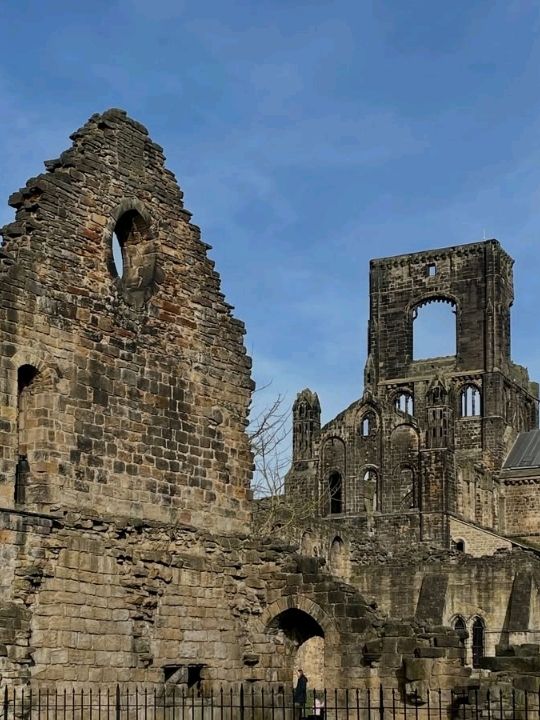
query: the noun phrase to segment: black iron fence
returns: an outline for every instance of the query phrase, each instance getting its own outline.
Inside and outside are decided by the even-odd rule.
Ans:
[[[490,689],[470,687],[459,690],[413,690],[409,692],[397,689],[345,690],[328,690],[308,692],[306,702],[301,704],[295,702],[293,693],[251,686],[205,693],[200,688],[188,690],[168,685],[150,688],[127,688],[118,686],[95,690],[11,688],[2,689],[1,720],[445,720],[540,720],[540,690],[537,677],[530,676],[521,683],[536,689],[519,689],[500,684]]]

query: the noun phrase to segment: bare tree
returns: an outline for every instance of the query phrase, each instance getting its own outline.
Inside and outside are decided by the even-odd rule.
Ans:
[[[283,396],[278,395],[269,406],[262,409],[251,422],[249,433],[251,447],[254,459],[254,475],[252,488],[255,498],[284,495],[284,476],[290,465],[290,457],[291,414],[285,403]]]
[[[254,517],[254,529],[257,534],[266,535],[278,533],[284,537],[292,537],[295,530],[316,513],[318,503],[311,498],[285,495],[285,477],[291,465],[291,411],[282,395],[278,395],[271,403],[260,411],[251,421],[249,431],[250,441],[254,459],[254,475],[252,485],[255,500]]]

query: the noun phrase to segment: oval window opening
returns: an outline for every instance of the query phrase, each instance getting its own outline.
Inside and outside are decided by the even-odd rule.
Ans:
[[[109,267],[112,275],[120,280],[118,287],[126,302],[136,308],[141,308],[152,293],[154,286],[156,271],[156,248],[149,223],[137,210],[130,209],[120,215],[113,230],[111,238],[111,257],[109,261]]]

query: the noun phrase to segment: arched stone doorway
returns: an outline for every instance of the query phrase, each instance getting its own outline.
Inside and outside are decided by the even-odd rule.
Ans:
[[[325,634],[323,628],[309,613],[297,608],[289,608],[277,614],[267,626],[267,631],[276,636],[276,644],[283,648],[288,673],[292,687],[296,681],[296,670],[302,668],[308,680],[308,691],[319,690],[323,688],[325,683],[325,661],[324,657],[325,643]]]

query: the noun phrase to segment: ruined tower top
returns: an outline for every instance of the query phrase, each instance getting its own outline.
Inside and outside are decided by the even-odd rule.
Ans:
[[[247,523],[251,459],[245,429],[251,389],[250,362],[243,345],[244,325],[232,317],[198,227],[192,224],[173,174],[165,168],[162,149],[149,138],[146,128],[115,109],[91,117],[85,126],[72,135],[73,145],[57,159],[45,163],[47,172],[32,179],[8,201],[17,210],[15,221],[1,230],[4,238],[0,298],[2,425],[1,494],[3,502],[33,509],[81,508],[147,518],[200,525],[211,521],[225,531],[238,531]],[[113,258],[113,237],[123,258]]]
[[[422,306],[432,302],[445,302],[452,306],[456,319],[456,357],[448,360],[456,371],[507,371],[510,361],[510,310],[513,300],[512,260],[495,239],[481,242],[373,260],[370,265],[370,290],[369,363],[379,381],[414,376],[421,368],[413,361],[413,321]]]

